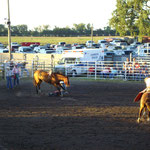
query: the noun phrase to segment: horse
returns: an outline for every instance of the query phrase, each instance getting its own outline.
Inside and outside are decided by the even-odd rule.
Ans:
[[[150,121],[150,91],[148,91],[144,93],[143,94],[140,100],[140,105],[139,116],[137,120],[138,123],[140,123],[142,115],[145,114],[146,110],[148,110],[148,116],[147,121]],[[143,112],[144,109],[144,114]]]
[[[66,87],[68,87],[70,86],[69,79],[68,77],[59,73],[53,73],[53,71],[50,75],[49,72],[47,72],[43,70],[36,70],[34,73],[34,85],[36,88],[36,93],[38,94],[40,91],[40,86],[43,81],[49,84],[51,84],[55,87],[56,87],[60,94],[61,94],[61,90],[62,88],[65,92],[66,90],[66,88],[65,89],[63,85],[62,87],[61,81],[63,81]]]

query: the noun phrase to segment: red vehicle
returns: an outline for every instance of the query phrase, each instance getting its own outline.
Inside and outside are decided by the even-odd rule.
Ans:
[[[142,43],[149,43],[150,41],[150,37],[146,36],[145,36],[143,37],[142,38]]]
[[[40,42],[22,42],[21,45],[24,46],[36,45],[40,45]]]

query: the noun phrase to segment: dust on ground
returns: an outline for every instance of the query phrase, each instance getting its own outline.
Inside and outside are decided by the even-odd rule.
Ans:
[[[95,81],[75,80],[71,80],[71,86],[68,88],[69,94],[63,97],[48,96],[48,93],[55,90],[54,87],[42,82],[42,93],[44,94],[37,95],[33,86],[32,80],[21,80],[20,86],[12,90],[7,90],[4,82],[1,82],[0,87],[0,149],[11,150],[115,150],[130,149],[134,150],[148,149],[150,146],[150,122],[144,121],[139,124],[136,122],[138,115],[139,107],[139,103],[134,103],[133,100],[138,92],[144,89],[144,82],[133,82]]]

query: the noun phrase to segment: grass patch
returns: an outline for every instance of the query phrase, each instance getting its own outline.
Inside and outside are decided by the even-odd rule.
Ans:
[[[12,36],[11,39],[12,42],[18,42],[20,44],[23,42],[40,42],[42,46],[43,45],[44,45],[48,43],[53,44],[58,44],[58,42],[66,42],[67,44],[71,44],[76,43],[83,44],[87,42],[85,41],[91,40],[91,37],[20,37]],[[1,42],[5,45],[9,44],[8,43],[8,37],[6,36],[0,36],[0,42]],[[93,38],[94,42],[97,43],[99,39],[100,40],[101,40],[105,38],[112,38],[108,36],[96,36],[94,37]]]

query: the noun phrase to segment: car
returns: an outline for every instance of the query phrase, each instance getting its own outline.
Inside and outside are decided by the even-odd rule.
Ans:
[[[90,40],[86,42],[86,47],[92,47],[93,45],[94,43],[95,45],[95,42],[91,40]]]
[[[112,40],[114,41],[110,42],[111,45],[120,46],[121,40]]]
[[[108,42],[105,40],[98,40],[98,45],[99,43],[101,47],[105,47],[108,46]]]
[[[14,52],[18,50],[19,46],[11,46],[12,53],[13,52]]]
[[[12,46],[19,46],[21,45],[16,42],[12,42],[11,45]]]
[[[10,51],[6,48],[0,48],[0,53],[8,53]]]
[[[79,45],[72,46],[72,50],[77,49],[81,49],[85,48],[85,46],[81,44],[77,44]]]
[[[4,46],[0,41],[0,47],[4,47]]]
[[[126,49],[127,50],[137,51],[137,46],[127,46]]]
[[[56,51],[50,48],[46,48],[48,49],[41,49],[40,48],[39,53],[46,54],[55,53]]]
[[[137,47],[142,45],[142,43],[140,42],[134,42],[130,45],[133,46],[137,46]]]
[[[40,46],[36,44],[31,44],[30,46],[34,51],[34,48]]]
[[[121,42],[120,45],[123,49],[124,48],[128,46],[127,42]]]
[[[17,49],[19,50],[15,52],[17,53],[33,53],[33,51],[31,47],[26,47],[22,46]]]
[[[18,49],[20,46],[21,45],[16,42],[12,42],[11,45],[11,51],[13,52],[18,51]],[[8,45],[7,48],[9,49]]]
[[[43,49],[39,46],[35,47],[34,47],[33,51],[36,53],[39,53],[40,49]]]
[[[67,42],[59,42],[58,45],[64,46],[66,43]]]

